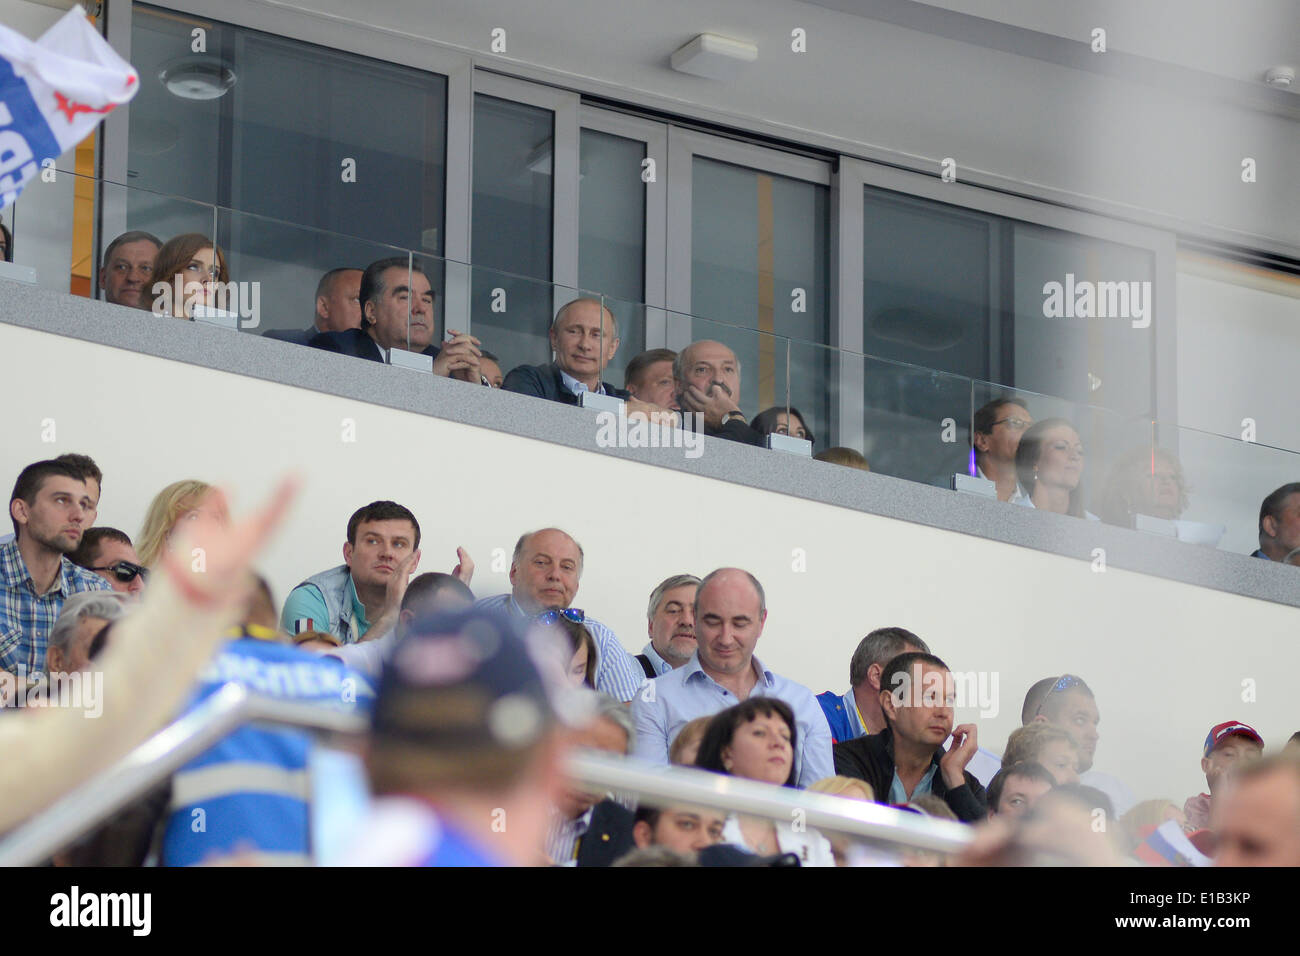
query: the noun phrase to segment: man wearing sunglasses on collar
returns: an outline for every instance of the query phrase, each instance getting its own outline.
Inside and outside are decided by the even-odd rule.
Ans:
[[[1028,690],[1022,710],[1022,726],[1039,720],[1059,727],[1068,733],[1078,746],[1080,783],[1100,790],[1110,798],[1117,818],[1127,812],[1136,801],[1132,792],[1122,780],[1092,768],[1099,737],[1098,728],[1100,715],[1093,692],[1081,678],[1069,674],[1040,679]]]
[[[129,536],[117,529],[109,527],[94,527],[86,531],[78,548],[69,557],[72,562],[95,573],[108,582],[112,590],[128,595],[132,599],[138,598],[144,589],[148,572],[141,564]]]

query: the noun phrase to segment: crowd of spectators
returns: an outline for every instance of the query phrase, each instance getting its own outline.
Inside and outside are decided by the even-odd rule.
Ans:
[[[0,664],[9,708],[56,703],[61,687],[99,675],[115,679],[143,641],[140,622],[223,612],[230,625],[178,687],[163,716],[196,706],[232,680],[262,694],[367,713],[373,727],[365,767],[375,800],[358,829],[354,863],[618,865],[827,865],[880,862],[934,864],[935,854],[881,852],[791,821],[687,805],[643,806],[624,793],[588,791],[567,776],[565,755],[578,746],[649,766],[684,766],[782,789],[873,802],[976,828],[966,862],[1187,863],[1300,864],[1300,734],[1267,759],[1262,735],[1232,719],[1210,728],[1200,764],[1209,790],[1185,800],[1137,800],[1123,781],[1096,769],[1101,714],[1092,688],[1077,674],[1049,675],[1026,689],[1020,719],[998,755],[980,747],[976,723],[955,724],[956,678],[921,636],[896,626],[873,629],[848,656],[849,689],[818,694],[765,666],[756,653],[768,615],[764,585],[743,568],[674,574],[651,588],[646,609],[646,644],[638,655],[593,614],[575,607],[586,559],[581,544],[559,527],[525,531],[512,551],[508,593],[478,598],[471,589],[475,565],[464,548],[447,548],[448,572],[419,571],[425,543],[416,514],[396,501],[375,501],[358,508],[345,526],[341,565],[309,575],[279,604],[246,555],[237,569],[225,562],[222,595],[190,556],[218,560],[239,530],[220,491],[200,480],[173,481],[151,500],[136,536],[95,524],[105,477],[88,455],[70,454],[30,464],[18,474],[9,503],[15,538],[0,545]],[[155,790],[56,855],[54,863],[197,863],[235,853],[250,863],[309,863],[309,741],[304,732],[248,725],[230,734]],[[1295,489],[1262,508],[1261,543],[1285,535]],[[1045,444],[1070,441],[1057,425],[1040,423]],[[509,839],[493,823],[498,811],[510,814]],[[25,724],[12,710],[1,718],[11,730]],[[1065,501],[1069,492],[1054,478],[1049,494]],[[772,427],[801,427],[796,412]],[[991,459],[980,470],[1003,474]]]

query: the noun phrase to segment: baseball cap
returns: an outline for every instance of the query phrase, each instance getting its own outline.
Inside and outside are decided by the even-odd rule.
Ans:
[[[1258,743],[1262,747],[1264,742],[1259,734],[1250,726],[1238,721],[1229,721],[1213,726],[1204,742],[1203,756],[1207,758],[1214,749],[1226,736],[1240,736]]]
[[[554,722],[555,714],[546,686],[518,624],[504,615],[473,608],[455,612],[435,612],[415,617],[386,662],[382,672],[372,718],[373,735],[435,750],[526,749],[542,737]]]

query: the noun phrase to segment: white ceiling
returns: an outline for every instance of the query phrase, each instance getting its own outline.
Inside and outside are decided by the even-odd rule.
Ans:
[[[1300,4],[1292,0],[1037,0],[909,0],[922,4],[1072,40],[1088,40],[1094,27],[1106,28],[1109,49],[1245,82],[1257,82],[1266,68],[1284,64],[1300,71]],[[823,0],[807,0],[821,6]]]

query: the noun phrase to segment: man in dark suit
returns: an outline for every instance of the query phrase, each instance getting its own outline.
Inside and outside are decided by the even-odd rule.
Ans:
[[[362,319],[361,327],[317,334],[306,343],[313,347],[378,362],[388,362],[393,348],[423,353],[432,357],[434,374],[481,384],[479,339],[451,330],[452,337],[441,350],[433,345],[435,293],[421,267],[404,257],[393,257],[372,262],[362,274],[359,296]]]
[[[710,340],[703,340],[691,344],[681,351],[674,361],[673,368],[679,405],[682,411],[702,415],[706,435],[761,447],[766,446],[765,437],[752,427],[739,409],[737,401],[740,391],[741,365],[734,352],[722,343]]]
[[[504,379],[502,389],[572,405],[579,404],[579,394],[585,390],[626,400],[631,396],[627,391],[601,379],[602,373],[614,356],[620,344],[616,320],[611,311],[596,299],[580,298],[566,304],[556,313],[549,330],[549,341],[555,360],[544,365],[515,367]]]
[[[590,793],[571,786],[554,805],[546,845],[547,855],[556,865],[608,866],[635,847],[634,832],[635,816],[607,794]],[[571,734],[571,742],[576,746],[625,756],[630,752],[634,731],[628,708],[608,695],[589,692],[595,708],[595,716]]]
[[[263,333],[263,337],[305,345],[317,334],[325,332],[338,332],[361,327],[361,314],[359,294],[363,270],[355,268],[345,267],[330,270],[321,277],[316,288],[314,325],[305,330],[269,330]]]
[[[954,728],[954,680],[947,666],[940,658],[924,652],[907,652],[892,659],[881,672],[880,700],[887,727],[880,732],[837,743],[833,749],[836,774],[864,780],[872,786],[876,803],[901,806],[926,793],[942,799],[961,821],[972,823],[983,819],[987,812],[985,790],[976,778],[965,769],[978,750],[975,724],[964,724]],[[941,748],[951,734],[953,746],[946,752]]]

